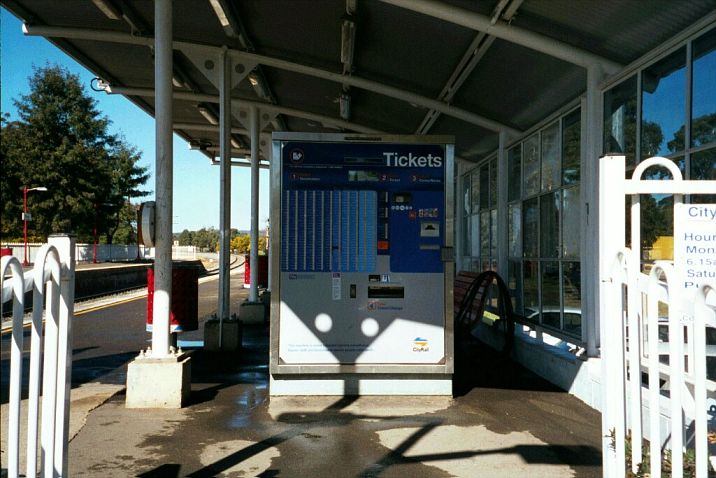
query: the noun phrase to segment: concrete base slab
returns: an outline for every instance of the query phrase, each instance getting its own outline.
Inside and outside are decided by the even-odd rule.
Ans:
[[[263,302],[250,302],[246,301],[241,304],[239,314],[239,319],[246,324],[263,324],[266,320],[266,308]]]
[[[204,349],[210,351],[234,352],[241,350],[242,340],[242,324],[239,320],[231,319],[225,319],[220,322],[219,319],[210,319],[204,323]],[[219,336],[221,331],[221,341]]]
[[[452,396],[452,377],[439,375],[402,377],[398,375],[389,377],[378,377],[367,375],[360,375],[330,376],[325,378],[313,376],[309,377],[297,375],[272,375],[270,377],[269,390],[271,396],[309,395],[330,396],[381,395],[387,396],[398,395],[429,396]]]
[[[129,408],[180,408],[189,402],[191,377],[190,357],[184,356],[161,359],[155,359],[139,357],[128,365],[127,378],[127,386],[125,406]]]

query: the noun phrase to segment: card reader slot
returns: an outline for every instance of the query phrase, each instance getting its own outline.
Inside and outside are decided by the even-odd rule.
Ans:
[[[400,286],[368,286],[368,298],[400,299],[404,298],[404,287]]]

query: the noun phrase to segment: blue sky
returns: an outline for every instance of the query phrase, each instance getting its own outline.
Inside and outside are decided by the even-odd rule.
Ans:
[[[141,165],[149,167],[151,177],[145,188],[153,193],[143,200],[151,200],[155,189],[154,168],[155,157],[154,119],[122,96],[94,92],[88,87],[94,75],[48,41],[38,37],[26,37],[22,34],[20,21],[4,9],[0,9],[0,64],[1,108],[3,113],[8,112],[13,120],[18,118],[12,100],[29,92],[28,79],[32,74],[32,66],[43,66],[47,64],[59,64],[71,72],[78,75],[88,94],[97,101],[97,108],[112,121],[110,132],[123,135],[127,142],[137,147],[142,153]],[[174,135],[174,231],[179,232],[185,229],[196,230],[205,227],[219,227],[219,167],[210,164],[203,154],[189,150],[186,141]],[[248,230],[250,226],[250,168],[233,168],[232,173],[232,227],[242,230]],[[268,171],[260,170],[259,228],[265,227],[269,215],[268,200]]]

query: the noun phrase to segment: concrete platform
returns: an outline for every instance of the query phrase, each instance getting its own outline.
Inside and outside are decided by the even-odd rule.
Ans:
[[[268,391],[268,330],[263,324],[244,327],[244,353],[233,359],[196,349],[192,351],[192,392],[189,406],[182,409],[139,410],[126,408],[122,391],[86,415],[86,423],[70,444],[70,476],[219,477],[406,477],[597,477],[601,476],[600,413],[477,343],[466,344],[459,349],[454,397],[270,397]]]

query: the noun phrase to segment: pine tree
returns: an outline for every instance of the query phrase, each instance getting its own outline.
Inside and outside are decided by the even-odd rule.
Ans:
[[[2,236],[7,237],[21,237],[22,187],[45,187],[49,190],[28,195],[28,208],[32,213],[31,229],[44,240],[50,233],[59,232],[76,233],[79,240],[90,240],[95,228],[107,232],[114,223],[113,233],[117,227],[118,213],[128,198],[146,195],[139,189],[148,179],[147,170],[136,165],[141,156],[136,150],[108,131],[110,121],[98,111],[96,101],[85,93],[78,77],[60,66],[47,66],[35,69],[29,79],[30,93],[14,100],[19,119],[11,122],[5,117],[2,122],[2,193],[0,197],[2,208]],[[107,216],[114,217],[114,222],[106,220]]]

